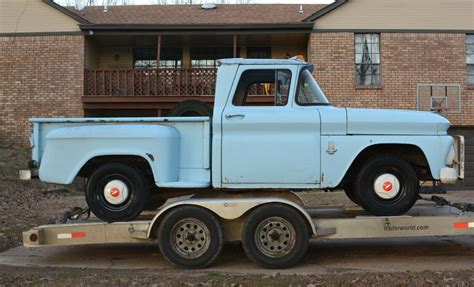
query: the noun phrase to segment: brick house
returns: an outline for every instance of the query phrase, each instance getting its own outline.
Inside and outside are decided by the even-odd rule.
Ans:
[[[105,12],[103,7],[88,7],[82,11],[62,7],[48,0],[0,0],[0,144],[24,143],[29,129],[27,117],[124,116],[166,116],[180,101],[197,100],[213,105],[216,59],[228,57],[284,58],[299,55],[315,65],[315,76],[333,104],[343,106],[417,109],[441,112],[453,122],[452,132],[464,134],[467,140],[465,188],[474,188],[474,2],[461,0],[442,1],[422,0],[339,0],[329,5],[219,5],[212,9],[204,9],[199,6],[110,6]],[[265,94],[261,93],[261,100],[265,102]]]

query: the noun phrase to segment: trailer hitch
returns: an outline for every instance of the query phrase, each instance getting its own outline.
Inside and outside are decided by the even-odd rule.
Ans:
[[[82,208],[78,207],[74,207],[67,211],[62,215],[62,217],[56,222],[60,224],[63,223],[67,223],[68,219],[70,221],[75,221],[81,219],[81,220],[85,220],[89,219],[91,213],[89,208],[88,207]]]
[[[458,209],[462,211],[463,212],[474,212],[474,205],[473,203],[463,202],[451,202],[446,199],[446,198],[434,195],[429,198],[427,198],[421,197],[422,200],[434,202],[439,206],[450,206]]]

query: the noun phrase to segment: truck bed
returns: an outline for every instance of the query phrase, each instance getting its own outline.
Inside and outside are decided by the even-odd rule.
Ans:
[[[209,117],[155,117],[151,118],[52,118],[34,118],[29,120],[33,125],[33,133],[30,137],[30,141],[33,147],[32,152],[32,159],[40,166],[45,149],[45,145],[48,134],[52,131],[60,128],[67,127],[98,126],[125,124],[140,125],[164,125],[176,128],[180,136],[179,175],[179,180],[175,182],[162,182],[163,187],[189,187],[208,186],[210,183],[210,142],[211,138],[210,121]]]

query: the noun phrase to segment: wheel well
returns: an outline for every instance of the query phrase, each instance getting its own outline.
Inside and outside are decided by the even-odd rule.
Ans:
[[[78,174],[78,176],[82,177],[87,178],[92,174],[92,172],[100,166],[107,163],[116,162],[124,163],[139,169],[143,173],[147,179],[152,180],[154,183],[153,176],[153,172],[147,160],[146,161],[143,157],[130,155],[109,155],[107,156],[98,156],[91,159],[82,167]]]
[[[346,184],[353,182],[358,172],[365,162],[371,158],[383,155],[386,156],[388,155],[397,157],[402,159],[409,163],[414,169],[419,180],[432,180],[433,178],[426,157],[421,149],[417,146],[409,144],[381,144],[375,145],[366,148],[361,152],[358,155],[352,163],[346,174],[341,182],[339,188]]]

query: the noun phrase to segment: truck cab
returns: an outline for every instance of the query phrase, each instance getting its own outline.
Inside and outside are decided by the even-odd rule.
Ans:
[[[250,189],[344,189],[349,198],[373,215],[400,215],[411,208],[418,198],[419,181],[430,180],[451,184],[464,177],[464,141],[462,136],[449,136],[447,132],[450,124],[448,120],[434,113],[403,110],[357,109],[335,107],[331,105],[312,76],[313,66],[300,60],[222,59],[218,71],[213,118],[201,117],[175,118],[143,118],[31,119],[33,126],[32,140],[33,158],[30,167],[39,170],[39,178],[43,181],[69,185],[78,175],[87,178],[86,198],[90,208],[98,217],[107,221],[132,220],[150,203],[152,196],[172,190],[193,188],[194,193],[211,188],[224,191]],[[267,95],[265,102],[254,96],[257,90]]]

